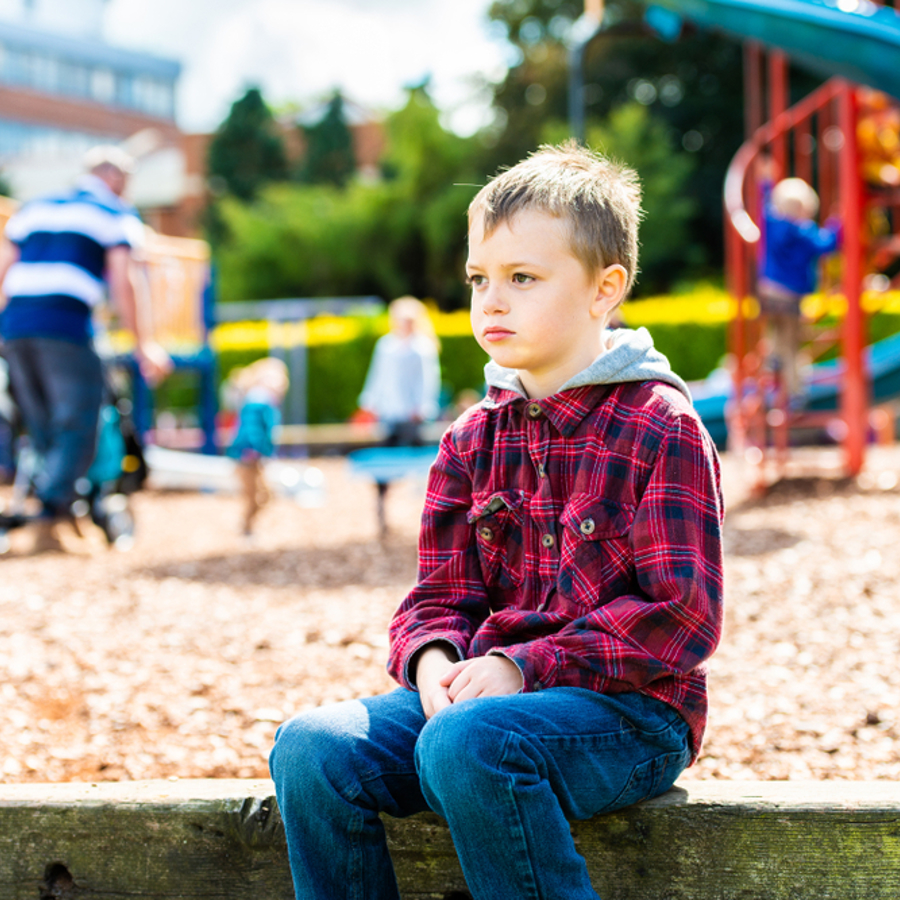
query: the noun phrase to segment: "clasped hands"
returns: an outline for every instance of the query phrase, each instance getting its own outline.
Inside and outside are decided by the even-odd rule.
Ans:
[[[427,647],[419,653],[415,671],[416,682],[425,716],[429,719],[443,708],[460,701],[480,697],[514,694],[521,690],[523,683],[523,676],[517,665],[509,659],[500,655],[490,655],[462,661],[454,661],[451,650],[447,645],[436,644]]]

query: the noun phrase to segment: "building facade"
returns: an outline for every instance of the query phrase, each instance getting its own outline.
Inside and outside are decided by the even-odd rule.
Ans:
[[[0,0],[0,174],[19,201],[66,186],[77,176],[84,151],[99,143],[117,143],[141,157],[141,165],[131,184],[131,199],[141,208],[149,224],[165,233],[188,234],[195,230],[195,217],[202,203],[202,172],[191,172],[190,149],[175,122],[176,87],[182,66],[176,61],[110,45],[103,40],[103,18],[107,0]]]

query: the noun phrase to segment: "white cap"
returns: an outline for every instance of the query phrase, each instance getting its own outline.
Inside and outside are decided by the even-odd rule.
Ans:
[[[125,174],[131,174],[135,171],[136,165],[135,159],[129,154],[118,146],[114,145],[99,145],[90,149],[85,155],[83,160],[84,168],[90,173],[106,165],[116,169]]]

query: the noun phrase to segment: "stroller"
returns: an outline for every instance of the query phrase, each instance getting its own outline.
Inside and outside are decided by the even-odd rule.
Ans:
[[[129,499],[130,495],[143,487],[148,471],[140,441],[131,416],[131,402],[115,384],[109,368],[104,367],[105,395],[99,418],[97,450],[89,471],[76,484],[77,498],[71,509],[76,522],[88,516],[103,532],[109,546],[121,550],[130,549],[134,540],[135,522]],[[0,520],[0,554],[9,550],[8,531],[28,524],[31,519],[26,512],[26,502],[33,489],[32,482],[40,464],[39,456],[21,430],[17,409],[9,387],[5,361],[0,357],[0,466],[13,476],[12,497]]]

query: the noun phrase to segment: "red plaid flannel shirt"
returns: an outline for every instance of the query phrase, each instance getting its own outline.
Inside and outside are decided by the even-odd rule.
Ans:
[[[392,620],[389,671],[402,684],[412,689],[409,661],[426,644],[437,641],[453,644],[462,659],[498,652],[515,661],[523,673],[525,692],[572,685],[604,693],[639,692],[659,699],[678,710],[691,727],[694,756],[699,750],[707,714],[705,664],[720,639],[723,595],[721,531],[723,513],[718,458],[711,441],[684,394],[661,381],[577,387],[536,402],[493,386],[484,402],[460,418],[445,435],[430,475],[420,535],[418,581]]]

